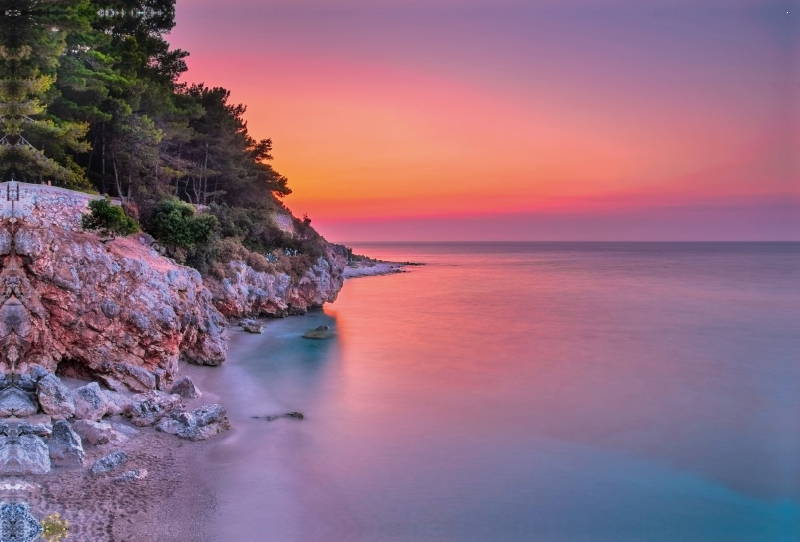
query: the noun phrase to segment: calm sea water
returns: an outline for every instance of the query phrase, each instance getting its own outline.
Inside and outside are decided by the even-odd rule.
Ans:
[[[205,528],[211,540],[250,540],[288,542],[380,541],[703,542],[795,542],[800,540],[800,244],[413,244],[355,246],[356,251],[387,259],[426,262],[404,274],[349,280],[335,303],[306,316],[270,321],[263,336],[236,335],[228,363],[220,369],[191,369],[206,389],[214,388],[228,408],[236,429],[210,445],[196,467],[206,472],[219,504]],[[327,323],[338,335],[329,341],[304,341],[302,332]],[[307,419],[266,421],[249,418],[299,410]]]

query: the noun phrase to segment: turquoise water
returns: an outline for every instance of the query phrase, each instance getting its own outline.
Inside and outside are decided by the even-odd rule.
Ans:
[[[349,280],[335,303],[306,316],[269,321],[264,336],[236,335],[228,363],[220,369],[195,369],[205,389],[214,388],[230,411],[235,430],[211,444],[197,467],[207,470],[218,504],[206,529],[211,540],[325,541],[546,541],[795,542],[800,536],[800,244],[411,244],[354,246],[356,251],[388,259],[426,262],[404,274]],[[326,323],[338,334],[326,342],[300,339],[304,330]],[[263,421],[250,418],[296,410],[306,413],[306,420]]]

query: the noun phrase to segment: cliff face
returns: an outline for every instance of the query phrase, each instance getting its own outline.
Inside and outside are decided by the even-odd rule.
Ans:
[[[123,383],[133,390],[170,389],[180,357],[199,364],[217,365],[225,359],[226,346],[222,336],[224,319],[212,304],[212,297],[197,271],[177,265],[132,238],[102,243],[96,235],[80,231],[80,216],[90,196],[52,188],[21,184],[12,217],[11,202],[3,201],[0,218],[0,362],[8,368],[39,364],[51,371],[101,380],[113,388]],[[8,185],[0,185],[0,195],[6,200]]]
[[[0,373],[40,365],[52,372],[102,381],[112,389],[127,387],[139,391],[171,388],[180,358],[196,364],[217,365],[224,361],[227,349],[223,336],[226,316],[282,316],[303,313],[309,308],[334,301],[343,283],[343,271],[347,263],[346,248],[321,241],[322,255],[300,277],[278,272],[260,272],[237,260],[226,265],[226,279],[203,278],[196,270],[176,264],[149,247],[147,236],[143,235],[103,242],[97,235],[82,231],[80,218],[92,196],[58,188],[19,184],[17,193],[9,192],[9,183],[0,183]],[[291,215],[281,215],[275,219],[287,231],[292,228]]]
[[[213,277],[206,277],[205,282],[213,296],[214,304],[220,312],[229,317],[260,316],[284,316],[305,313],[309,308],[321,306],[326,302],[334,302],[344,282],[343,272],[347,264],[347,253],[342,245],[324,244],[324,254],[300,277],[295,279],[284,273],[270,273],[257,271],[242,261],[233,261],[226,265],[226,278],[220,280]]]

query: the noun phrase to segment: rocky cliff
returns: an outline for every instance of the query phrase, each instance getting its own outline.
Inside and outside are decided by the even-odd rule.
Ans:
[[[24,370],[24,365],[38,364],[53,372],[101,380],[113,388],[124,385],[135,390],[168,389],[176,375],[178,360],[182,358],[195,363],[217,365],[225,359],[226,346],[222,336],[225,320],[212,304],[212,297],[197,271],[177,265],[132,238],[103,242],[96,235],[80,231],[80,216],[90,196],[54,188],[20,184],[18,201],[7,201],[8,185],[0,185],[3,204],[0,210],[0,338],[3,366]]]
[[[344,270],[347,264],[347,250],[341,245],[325,244],[322,256],[301,276],[293,279],[289,274],[257,271],[242,261],[232,261],[226,265],[226,277],[222,279],[207,276],[205,282],[213,295],[214,304],[219,311],[229,317],[264,316],[278,317],[305,313],[309,308],[322,306],[326,302],[334,302],[344,282]]]
[[[0,373],[13,369],[25,371],[26,366],[40,365],[50,371],[100,381],[113,389],[126,387],[134,390],[171,389],[180,358],[196,364],[219,365],[225,358],[224,317],[281,316],[305,312],[307,308],[335,300],[342,285],[347,256],[344,247],[323,243],[322,255],[298,276],[280,272],[259,272],[239,260],[226,264],[225,279],[202,277],[196,270],[176,264],[151,248],[145,234],[105,242],[96,235],[82,231],[80,218],[92,196],[66,190],[37,185],[0,183]]]

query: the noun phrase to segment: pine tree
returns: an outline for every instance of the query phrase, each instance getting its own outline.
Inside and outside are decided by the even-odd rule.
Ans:
[[[82,171],[73,159],[73,153],[85,152],[90,148],[84,137],[88,129],[88,124],[69,121],[47,114],[47,103],[53,89],[59,58],[66,51],[66,33],[82,24],[80,15],[88,5],[80,0],[56,2],[25,0],[5,0],[0,3],[0,100],[0,162],[3,178],[15,178],[26,181],[49,180],[68,187],[91,189]]]

